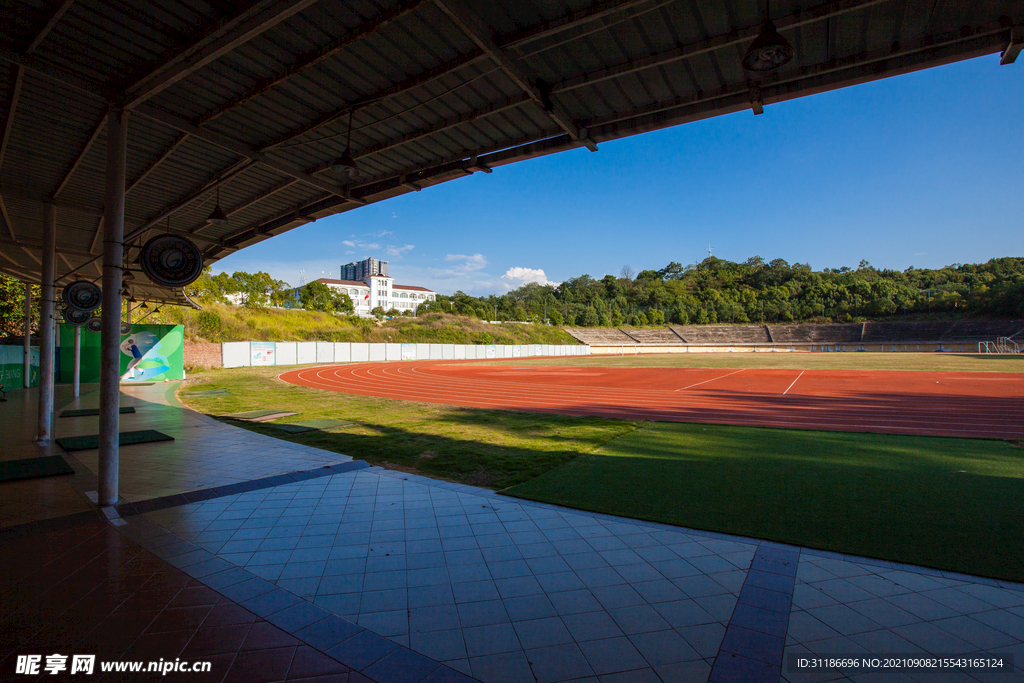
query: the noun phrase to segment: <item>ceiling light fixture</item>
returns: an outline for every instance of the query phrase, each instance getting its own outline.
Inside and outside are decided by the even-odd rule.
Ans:
[[[764,72],[776,69],[789,62],[795,54],[792,46],[784,37],[779,34],[771,20],[768,0],[766,0],[765,21],[762,25],[759,34],[750,45],[742,59],[742,65],[745,70],[752,72]]]
[[[229,219],[221,207],[219,201],[219,185],[217,188],[216,204],[214,209],[206,220],[207,225],[222,225],[227,223]]]
[[[350,109],[349,121],[346,148],[342,155],[333,162],[332,166],[334,170],[343,174],[350,178],[356,178],[359,174],[359,169],[351,153],[351,137],[354,109]]]

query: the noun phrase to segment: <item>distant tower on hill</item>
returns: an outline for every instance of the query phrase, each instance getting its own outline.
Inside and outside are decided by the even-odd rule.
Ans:
[[[361,281],[373,275],[377,275],[388,276],[388,262],[379,260],[373,258],[369,258],[363,261],[353,262],[346,265],[340,266],[339,280]]]

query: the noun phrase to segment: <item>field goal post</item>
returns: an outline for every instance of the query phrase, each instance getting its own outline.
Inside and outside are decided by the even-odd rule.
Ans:
[[[988,354],[992,353],[1001,354],[1017,354],[1021,352],[1021,348],[1019,344],[1008,337],[1000,337],[993,341],[979,342],[979,354],[982,353]]]

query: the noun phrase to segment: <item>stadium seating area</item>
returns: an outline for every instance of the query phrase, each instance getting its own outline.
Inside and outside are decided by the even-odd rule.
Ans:
[[[839,344],[845,345],[854,344],[973,343],[1005,337],[1024,342],[1024,320],[991,321],[925,322],[873,322],[849,324],[739,325],[693,325],[651,329],[565,328],[568,333],[583,343],[595,346],[611,346],[634,345],[653,346],[684,345]]]
[[[990,341],[1002,337],[1008,337],[1020,341],[1024,341],[1024,321],[1018,320],[1010,320],[1006,321],[962,321],[953,324],[944,334],[940,341],[954,340],[960,342]]]
[[[766,327],[762,325],[703,325],[701,326],[672,326],[673,330],[690,344],[771,344]]]
[[[904,343],[940,341],[954,323],[946,322],[915,322],[911,323],[889,322],[882,322],[874,323],[870,322],[865,324],[863,339],[863,343]]]
[[[788,343],[805,344],[860,344],[863,324],[845,324],[825,325],[806,324],[802,325],[768,325],[773,343],[784,344]]]
[[[670,328],[652,329],[632,329],[624,330],[627,334],[638,342],[645,345],[657,345],[661,346],[670,345],[681,345],[687,343]]]
[[[600,328],[564,328],[565,331],[584,344],[602,346],[636,345],[638,342],[628,335],[618,329]]]

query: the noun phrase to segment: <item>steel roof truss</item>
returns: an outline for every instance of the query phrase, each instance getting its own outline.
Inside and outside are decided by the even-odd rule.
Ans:
[[[470,39],[522,90],[540,105],[548,116],[575,140],[581,141],[592,151],[598,151],[595,142],[586,139],[569,115],[555,102],[550,99],[550,89],[540,82],[532,81],[520,67],[504,54],[494,40],[489,28],[483,23],[475,13],[460,0],[433,0]]]
[[[167,60],[131,85],[124,89],[126,93],[119,103],[125,108],[133,108],[146,100],[205,66],[211,62],[314,4],[317,0],[263,0],[223,22],[217,29],[205,34],[202,38]]]

